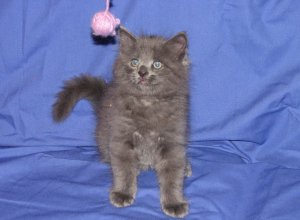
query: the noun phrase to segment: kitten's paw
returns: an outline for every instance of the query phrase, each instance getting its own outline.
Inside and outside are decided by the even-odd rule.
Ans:
[[[111,204],[115,206],[116,207],[125,207],[131,205],[134,201],[134,200],[133,196],[130,195],[125,193],[119,192],[111,192],[110,195],[110,200]]]
[[[180,203],[170,204],[166,204],[162,205],[162,208],[165,214],[170,216],[173,217],[181,218],[185,217],[188,213],[189,207],[187,202],[182,202]]]

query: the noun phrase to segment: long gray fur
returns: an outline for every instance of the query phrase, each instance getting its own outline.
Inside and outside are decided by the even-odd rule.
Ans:
[[[93,105],[98,121],[96,131],[96,138],[100,151],[103,160],[111,164],[113,175],[113,184],[110,194],[110,202],[117,207],[125,207],[133,203],[137,189],[137,177],[140,171],[151,168],[156,170],[160,186],[162,210],[168,215],[175,217],[184,217],[188,212],[188,204],[183,195],[183,184],[184,176],[190,176],[191,170],[186,155],[186,146],[188,126],[187,121],[188,99],[188,75],[189,63],[187,55],[187,38],[185,33],[179,33],[171,39],[166,39],[156,36],[146,36],[136,37],[121,27],[119,31],[120,41],[120,50],[114,66],[114,78],[111,84],[106,85],[102,79],[85,74],[66,81],[62,91],[58,93],[56,102],[53,106],[53,117],[55,121],[62,121],[68,116],[77,102],[81,99],[88,99]],[[161,67],[156,69],[152,64],[156,61],[160,61]],[[135,58],[135,63],[131,61]]]

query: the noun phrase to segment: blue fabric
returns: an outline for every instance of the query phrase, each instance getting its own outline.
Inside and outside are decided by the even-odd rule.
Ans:
[[[300,33],[300,1],[290,0],[213,0],[166,1],[156,0],[114,0],[111,10],[127,28],[136,34],[159,34],[167,37],[184,30],[188,33],[190,57],[192,65],[190,79],[191,100],[190,107],[190,133],[188,153],[192,164],[193,176],[185,180],[185,194],[190,203],[190,213],[185,219],[226,220],[300,220],[299,198],[300,192]],[[139,188],[134,206],[122,209],[114,208],[109,202],[108,197],[112,179],[109,167],[99,162],[93,134],[95,123],[91,107],[85,100],[78,103],[71,117],[61,124],[52,123],[51,108],[56,93],[62,85],[62,81],[83,72],[99,75],[109,81],[111,77],[112,66],[117,50],[117,43],[100,44],[94,41],[90,33],[90,21],[94,13],[104,8],[104,0],[61,0],[57,1],[39,0],[0,0],[0,195],[0,211],[2,220],[19,219],[54,219],[90,220],[95,219],[169,219],[162,213],[159,202],[159,190],[155,174],[151,171],[142,173],[138,180]]]

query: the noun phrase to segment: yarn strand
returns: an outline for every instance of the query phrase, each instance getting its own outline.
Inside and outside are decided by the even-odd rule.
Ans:
[[[105,11],[108,12],[109,10],[110,4],[110,0],[106,0],[106,7]]]

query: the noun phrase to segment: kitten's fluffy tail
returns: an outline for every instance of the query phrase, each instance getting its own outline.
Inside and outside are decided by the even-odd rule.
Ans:
[[[65,82],[63,88],[57,95],[57,101],[53,104],[53,108],[52,115],[54,120],[58,122],[62,121],[68,117],[76,103],[81,99],[86,99],[90,101],[95,108],[97,106],[102,96],[106,86],[105,82],[101,79],[87,74],[83,74],[73,78]]]

